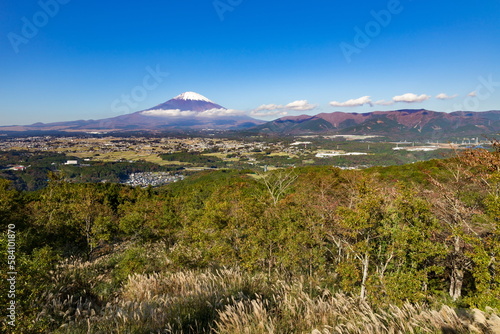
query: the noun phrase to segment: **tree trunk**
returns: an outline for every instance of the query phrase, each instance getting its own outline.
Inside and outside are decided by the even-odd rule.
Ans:
[[[459,266],[454,265],[452,269],[450,286],[449,293],[453,300],[454,301],[461,297],[461,293],[463,282],[464,275],[464,271],[461,269],[457,267]]]
[[[360,297],[362,300],[366,298],[366,282],[368,275],[369,258],[369,254],[367,251],[364,255],[362,263],[363,263],[363,274],[362,278],[361,287]]]
[[[450,280],[450,284],[449,293],[454,302],[461,297],[461,292],[463,284],[464,276],[464,270],[460,263],[460,258],[462,254],[461,243],[460,237],[456,236],[454,242],[454,255],[452,261],[452,268]]]
[[[91,255],[93,251],[93,247],[91,233],[92,223],[90,218],[86,218],[85,221],[85,230],[86,240],[88,248],[87,256],[90,260]]]
[[[271,275],[272,259],[272,244],[270,244],[269,247],[269,252],[268,269],[268,276],[270,279]]]

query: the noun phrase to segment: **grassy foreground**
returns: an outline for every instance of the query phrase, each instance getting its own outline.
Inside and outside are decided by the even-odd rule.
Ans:
[[[85,296],[67,294],[67,289],[83,283],[94,274],[109,266],[113,258],[105,258],[92,262],[66,263],[59,268],[59,274],[55,276],[55,289],[44,297],[43,311],[38,316],[45,321],[65,323],[53,333],[222,333],[227,334],[246,333],[250,334],[271,333],[442,333],[498,333],[500,329],[500,319],[491,308],[485,312],[477,309],[467,310],[441,306],[405,303],[398,307],[393,305],[379,306],[372,305],[355,297],[321,288],[322,282],[308,277],[298,277],[290,280],[274,274],[272,278],[262,275],[250,275],[238,269],[202,270],[190,270],[129,275],[106,305],[96,305],[92,300],[91,293]],[[109,272],[99,275],[100,282],[112,282]],[[169,261],[156,252],[154,261]],[[93,279],[92,291],[99,291],[98,281]],[[150,252],[160,245],[149,245]]]

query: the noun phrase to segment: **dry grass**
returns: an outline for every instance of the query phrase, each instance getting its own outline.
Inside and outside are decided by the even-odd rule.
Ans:
[[[222,309],[227,303],[256,297],[252,291],[265,291],[264,276],[253,276],[245,275],[237,270],[224,269],[213,273],[189,271],[184,272],[143,275],[137,274],[130,275],[116,298],[108,303],[98,311],[87,317],[86,321],[78,319],[60,328],[59,333],[198,333],[209,332],[217,316],[217,311]]]
[[[249,334],[266,333],[394,333],[413,333],[413,327],[423,328],[414,317],[422,312],[416,308],[408,305],[401,309],[395,307],[388,311],[380,311],[376,312],[366,303],[342,294],[333,295],[326,291],[314,298],[305,292],[301,283],[287,284],[279,283],[271,300],[265,300],[261,298],[249,301],[240,301],[227,306],[225,310],[220,312],[216,332],[220,334],[241,333]],[[434,326],[421,332],[439,332],[439,327]],[[456,323],[451,326],[457,328]]]
[[[479,326],[468,317],[463,315],[459,316],[455,310],[447,306],[443,306],[440,311],[432,310],[425,306],[406,304],[402,307],[391,306],[386,310],[375,310],[367,303],[343,294],[331,294],[327,291],[315,298],[311,298],[304,290],[300,283],[295,285],[282,284],[271,302],[260,298],[249,301],[240,301],[227,306],[224,311],[219,312],[216,333],[223,334],[234,334],[239,333],[252,334],[271,333],[275,334],[284,333],[312,333],[316,334],[353,333],[490,333],[493,325]]]
[[[65,319],[65,323],[55,332],[60,333],[216,333],[220,334],[307,333],[321,334],[346,333],[493,333],[500,328],[500,319],[494,309],[487,313],[476,310],[468,312],[455,310],[447,306],[434,310],[424,305],[405,304],[401,307],[389,305],[385,309],[375,308],[363,301],[343,294],[332,294],[327,290],[309,287],[305,279],[299,279],[292,282],[277,280],[270,282],[264,275],[250,275],[236,269],[226,269],[213,272],[184,271],[172,273],[136,274],[130,275],[114,298],[98,308],[89,300],[77,300],[72,296],[52,307]]]

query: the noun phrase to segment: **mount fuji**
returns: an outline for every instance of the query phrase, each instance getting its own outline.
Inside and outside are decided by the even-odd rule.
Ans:
[[[185,92],[165,102],[147,110],[142,113],[146,114],[150,113],[155,110],[175,110],[184,111],[203,112],[208,110],[217,109],[227,109],[217,104],[205,97],[197,93],[193,92]]]
[[[37,123],[26,126],[12,126],[0,127],[4,131],[64,131],[69,132],[112,131],[173,131],[196,130],[235,130],[249,128],[266,122],[246,116],[243,112],[226,108],[195,92],[185,92],[165,102],[148,109],[115,117],[97,120],[82,120],[66,122],[48,123]]]

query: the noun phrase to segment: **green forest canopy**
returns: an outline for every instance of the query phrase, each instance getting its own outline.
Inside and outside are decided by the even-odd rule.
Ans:
[[[444,303],[468,307],[499,307],[500,289],[500,151],[473,150],[465,152],[456,158],[418,163],[399,167],[375,168],[362,171],[344,171],[331,167],[307,167],[278,170],[262,174],[231,170],[201,172],[181,182],[154,189],[143,189],[114,184],[71,184],[54,177],[47,187],[35,192],[19,192],[6,180],[0,179],[0,222],[4,231],[10,223],[16,226],[18,285],[18,327],[27,332],[54,331],[69,320],[63,314],[87,305],[89,313],[72,324],[78,329],[96,314],[105,318],[106,305],[123,294],[123,287],[134,274],[156,274],[197,270],[221,270],[225,268],[237,268],[250,275],[263,275],[269,279],[302,277],[333,293],[340,292],[357,298],[371,305],[401,305],[406,302],[434,305]],[[189,315],[209,322],[202,326],[214,326],[217,312],[211,315]],[[251,291],[242,291],[240,298],[256,298]],[[6,294],[1,294],[0,305],[8,302]],[[6,273],[2,272],[2,284],[6,284]],[[6,235],[2,233],[2,245],[6,245]],[[2,261],[7,259],[3,246]]]

